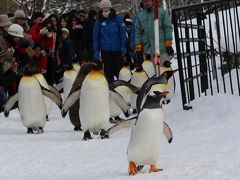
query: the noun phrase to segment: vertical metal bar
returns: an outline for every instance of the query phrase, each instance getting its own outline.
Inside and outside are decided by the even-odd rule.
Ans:
[[[205,36],[205,47],[207,55],[207,69],[209,78],[208,78],[210,86],[211,94],[212,96],[213,94],[213,90],[212,81],[211,68],[210,70],[211,65],[210,67],[210,62],[209,55],[210,57],[208,49],[208,44],[206,34]],[[206,27],[204,17],[203,19],[203,25],[206,32]],[[203,9],[202,12],[204,15]]]
[[[234,49],[234,57],[236,69],[238,84],[238,89],[240,89],[240,85],[239,80],[238,70],[236,60],[236,50],[237,52],[236,48],[235,43],[236,45],[234,37],[233,24],[231,12],[231,8],[230,3],[228,3],[229,7],[228,11],[230,19],[230,26],[231,24],[230,28],[231,26],[232,37],[232,41]],[[232,86],[232,81],[231,83],[231,88]],[[233,92],[232,93],[233,95]]]
[[[183,41],[181,41],[182,53],[183,57],[183,61],[184,69],[183,67],[185,78],[186,79],[184,80],[188,80],[187,70],[188,66],[187,68],[185,60],[186,59],[185,54],[185,50]],[[182,26],[181,12],[180,14],[181,11],[178,11],[179,13],[180,30],[180,39],[183,39],[183,35],[182,28],[183,30]],[[186,82],[186,88],[187,98],[187,102],[190,103],[190,99],[189,88],[187,85],[187,81]],[[185,26],[187,28],[188,28],[186,23]]]
[[[200,77],[201,83],[201,90],[202,94],[204,92],[206,96],[206,91],[208,88],[208,80],[206,72],[207,74],[207,69],[206,54],[203,53],[206,53],[205,44],[205,42],[199,42],[199,51],[201,51],[201,54],[199,55],[200,67],[201,79]],[[202,12],[202,6],[200,10],[197,14],[197,24],[198,26],[202,26],[203,13]],[[202,29],[198,28],[198,33],[199,39],[205,39],[206,34],[205,33],[205,29]]]
[[[228,71],[230,82],[229,82],[230,84],[231,92],[233,95],[233,88],[232,81],[232,77],[231,68],[232,70],[231,65],[231,59],[229,59],[228,62],[228,67],[229,73]],[[227,21],[226,20],[227,24],[227,29],[229,29],[229,25],[228,14],[228,9],[230,9],[230,7],[226,5],[230,5],[227,3],[225,5],[225,9]],[[227,38],[229,43],[230,39],[229,41],[230,37],[230,33],[228,30],[226,38],[226,40]],[[234,39],[232,39],[233,43],[234,53],[235,51],[235,46]],[[229,16],[230,20],[230,23],[232,29],[231,19],[231,16]],[[229,51],[230,53],[230,42],[228,45]],[[232,38],[234,38],[233,35]]]
[[[240,27],[239,20],[238,9],[238,5],[236,1],[235,3],[235,9],[237,17],[237,22],[239,37],[239,42],[240,40]],[[237,73],[237,79],[238,83],[237,81],[238,85],[240,82],[239,81],[239,77],[238,71]],[[238,69],[236,66],[236,70],[237,72],[238,70]],[[239,96],[240,94],[240,88],[239,90]]]
[[[222,9],[221,10],[222,14],[223,26],[224,37],[225,41],[226,51],[229,52],[229,47],[227,43],[227,38],[226,29],[225,20],[224,11],[225,9],[223,5],[221,7]],[[223,60],[221,65],[222,73],[223,81],[224,89],[224,93],[226,93],[226,85],[225,78],[223,70]],[[230,74],[230,82],[231,80],[231,72]],[[229,69],[229,64],[228,67]],[[229,71],[230,73],[230,68]]]
[[[187,84],[189,87],[190,95],[190,99],[191,101],[195,99],[194,85],[193,80],[192,64],[191,59],[191,54],[190,56],[191,52],[190,43],[189,28],[185,28],[185,38],[187,39],[186,44],[186,52],[190,54],[189,55],[187,58],[188,75],[189,80]],[[184,10],[185,24],[189,24],[187,22],[186,9]]]
[[[216,80],[215,78],[217,87],[217,91],[219,94],[219,85],[218,80],[219,82],[218,75],[217,66],[216,62],[215,53],[214,54],[215,50],[215,49],[213,41],[214,39],[212,31],[213,31],[212,28],[212,22],[210,17],[209,19],[209,25],[211,28],[212,43],[211,41],[212,47],[214,52],[212,52],[214,57],[214,59],[212,63],[214,63],[215,68],[216,72],[215,71],[216,75]],[[216,5],[214,5],[214,13],[216,21],[217,23],[218,13],[216,10],[216,8],[217,10]],[[218,30],[219,27],[218,24],[216,24]],[[220,41],[221,37],[217,39],[219,40],[217,41]],[[220,57],[221,55],[221,51],[219,51],[220,53]],[[219,36],[218,33],[217,36]]]
[[[181,89],[182,101],[183,109],[185,109],[185,105],[187,102],[185,86],[184,81],[183,68],[181,54],[181,50],[179,36],[179,30],[178,26],[177,13],[178,11],[173,9],[172,14],[172,18],[174,29],[175,40],[176,46],[177,55],[179,71],[177,72],[179,72],[180,84]],[[178,22],[181,23],[181,21]]]
[[[197,64],[198,64],[197,60],[196,49],[195,42],[193,42],[193,50],[194,54],[195,68],[196,73],[197,77],[196,75],[197,80],[198,92],[199,97],[201,97],[200,88],[199,78],[198,75],[199,75],[198,70]],[[193,39],[194,37],[193,27],[192,18],[190,18],[190,21],[191,33]]]

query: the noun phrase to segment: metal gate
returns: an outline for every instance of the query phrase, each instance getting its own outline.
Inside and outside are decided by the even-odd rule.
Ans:
[[[179,72],[183,109],[186,110],[193,108],[190,103],[195,99],[202,96],[213,95],[220,92],[240,95],[240,84],[239,75],[240,71],[239,67],[240,63],[240,0],[216,0],[187,6],[176,7],[172,11],[172,21],[173,21]]]

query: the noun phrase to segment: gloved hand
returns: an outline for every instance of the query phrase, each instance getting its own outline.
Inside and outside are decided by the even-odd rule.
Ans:
[[[166,51],[169,56],[173,56],[174,55],[174,51],[172,47],[173,46],[167,46],[166,49]]]
[[[137,44],[135,47],[135,50],[136,54],[142,53],[142,45],[141,44]]]
[[[164,67],[170,68],[170,67],[172,63],[169,61],[165,61],[163,64]]]

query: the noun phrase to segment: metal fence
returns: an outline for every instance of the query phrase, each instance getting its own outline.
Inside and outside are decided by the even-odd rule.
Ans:
[[[172,11],[172,19],[174,27],[175,38],[181,88],[182,101],[184,110],[192,109],[191,102],[198,97],[217,94],[215,93],[228,93],[240,95],[240,84],[239,75],[240,71],[239,67],[240,63],[240,0],[215,0],[202,3],[174,8]]]

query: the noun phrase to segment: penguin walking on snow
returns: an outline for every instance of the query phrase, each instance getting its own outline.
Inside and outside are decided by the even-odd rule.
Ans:
[[[18,101],[18,106],[21,117],[22,122],[24,126],[28,129],[27,133],[33,134],[35,130],[38,133],[43,133],[43,130],[45,126],[46,120],[46,108],[44,96],[48,97],[49,98],[57,104],[60,109],[62,104],[62,99],[60,98],[60,94],[54,88],[50,86],[47,88],[41,85],[41,84],[35,76],[31,73],[27,74],[22,77],[19,84],[18,93],[13,96],[8,100],[4,106],[4,113],[5,117],[8,117],[10,111],[17,101]]]
[[[76,70],[71,66],[67,67],[66,68],[66,69],[63,75],[63,96],[64,98],[62,99],[66,100],[70,92],[74,82],[76,78],[77,74]]]
[[[83,63],[81,66],[80,70],[78,72],[77,76],[74,81],[69,94],[75,93],[76,89],[80,89],[82,85],[82,83],[87,75],[92,69],[92,64],[90,63]],[[80,104],[79,99],[70,107],[69,112],[69,118],[71,123],[74,127],[74,131],[80,131],[82,130],[81,125],[81,123],[79,115]]]
[[[79,111],[79,115],[81,122],[81,126],[84,132],[83,140],[87,140],[92,139],[91,132],[94,134],[100,134],[101,139],[107,138],[109,137],[104,135],[109,122],[110,114],[110,100],[113,100],[125,113],[129,113],[129,107],[122,97],[116,92],[109,90],[109,85],[102,71],[102,67],[101,62],[97,62],[98,64],[92,67],[93,68],[87,75],[83,81],[81,87],[80,87],[70,94],[66,101],[65,101],[62,109],[62,113],[63,117],[64,117],[71,106],[78,100],[79,100],[80,107]]]
[[[149,80],[144,84],[139,93],[137,104],[138,108],[139,106],[138,113],[138,117],[135,126],[133,127],[129,143],[128,148],[127,154],[129,163],[129,167],[128,169],[129,175],[135,175],[138,171],[138,165],[150,165],[150,172],[157,172],[162,169],[158,169],[156,165],[160,157],[163,144],[162,142],[164,134],[164,119],[162,107],[162,98],[166,96],[167,92],[151,91],[150,92],[152,85],[157,84],[166,84],[167,80],[162,77],[158,78],[154,78]],[[168,140],[171,142],[171,139]]]
[[[49,121],[49,116],[52,110],[52,100],[45,96],[44,95],[44,99],[46,107],[46,120]],[[50,87],[47,82],[43,75],[40,73],[35,74],[33,75],[38,81],[41,85],[42,86],[47,89],[49,90]],[[58,91],[57,88],[56,91]]]
[[[132,78],[130,82],[130,83],[136,87],[141,88],[141,87],[148,79],[149,78],[145,71],[143,70],[142,66],[138,66],[134,72],[133,73]],[[133,110],[133,113],[136,113],[136,102],[137,96],[136,94],[132,94],[131,97],[131,106]]]

